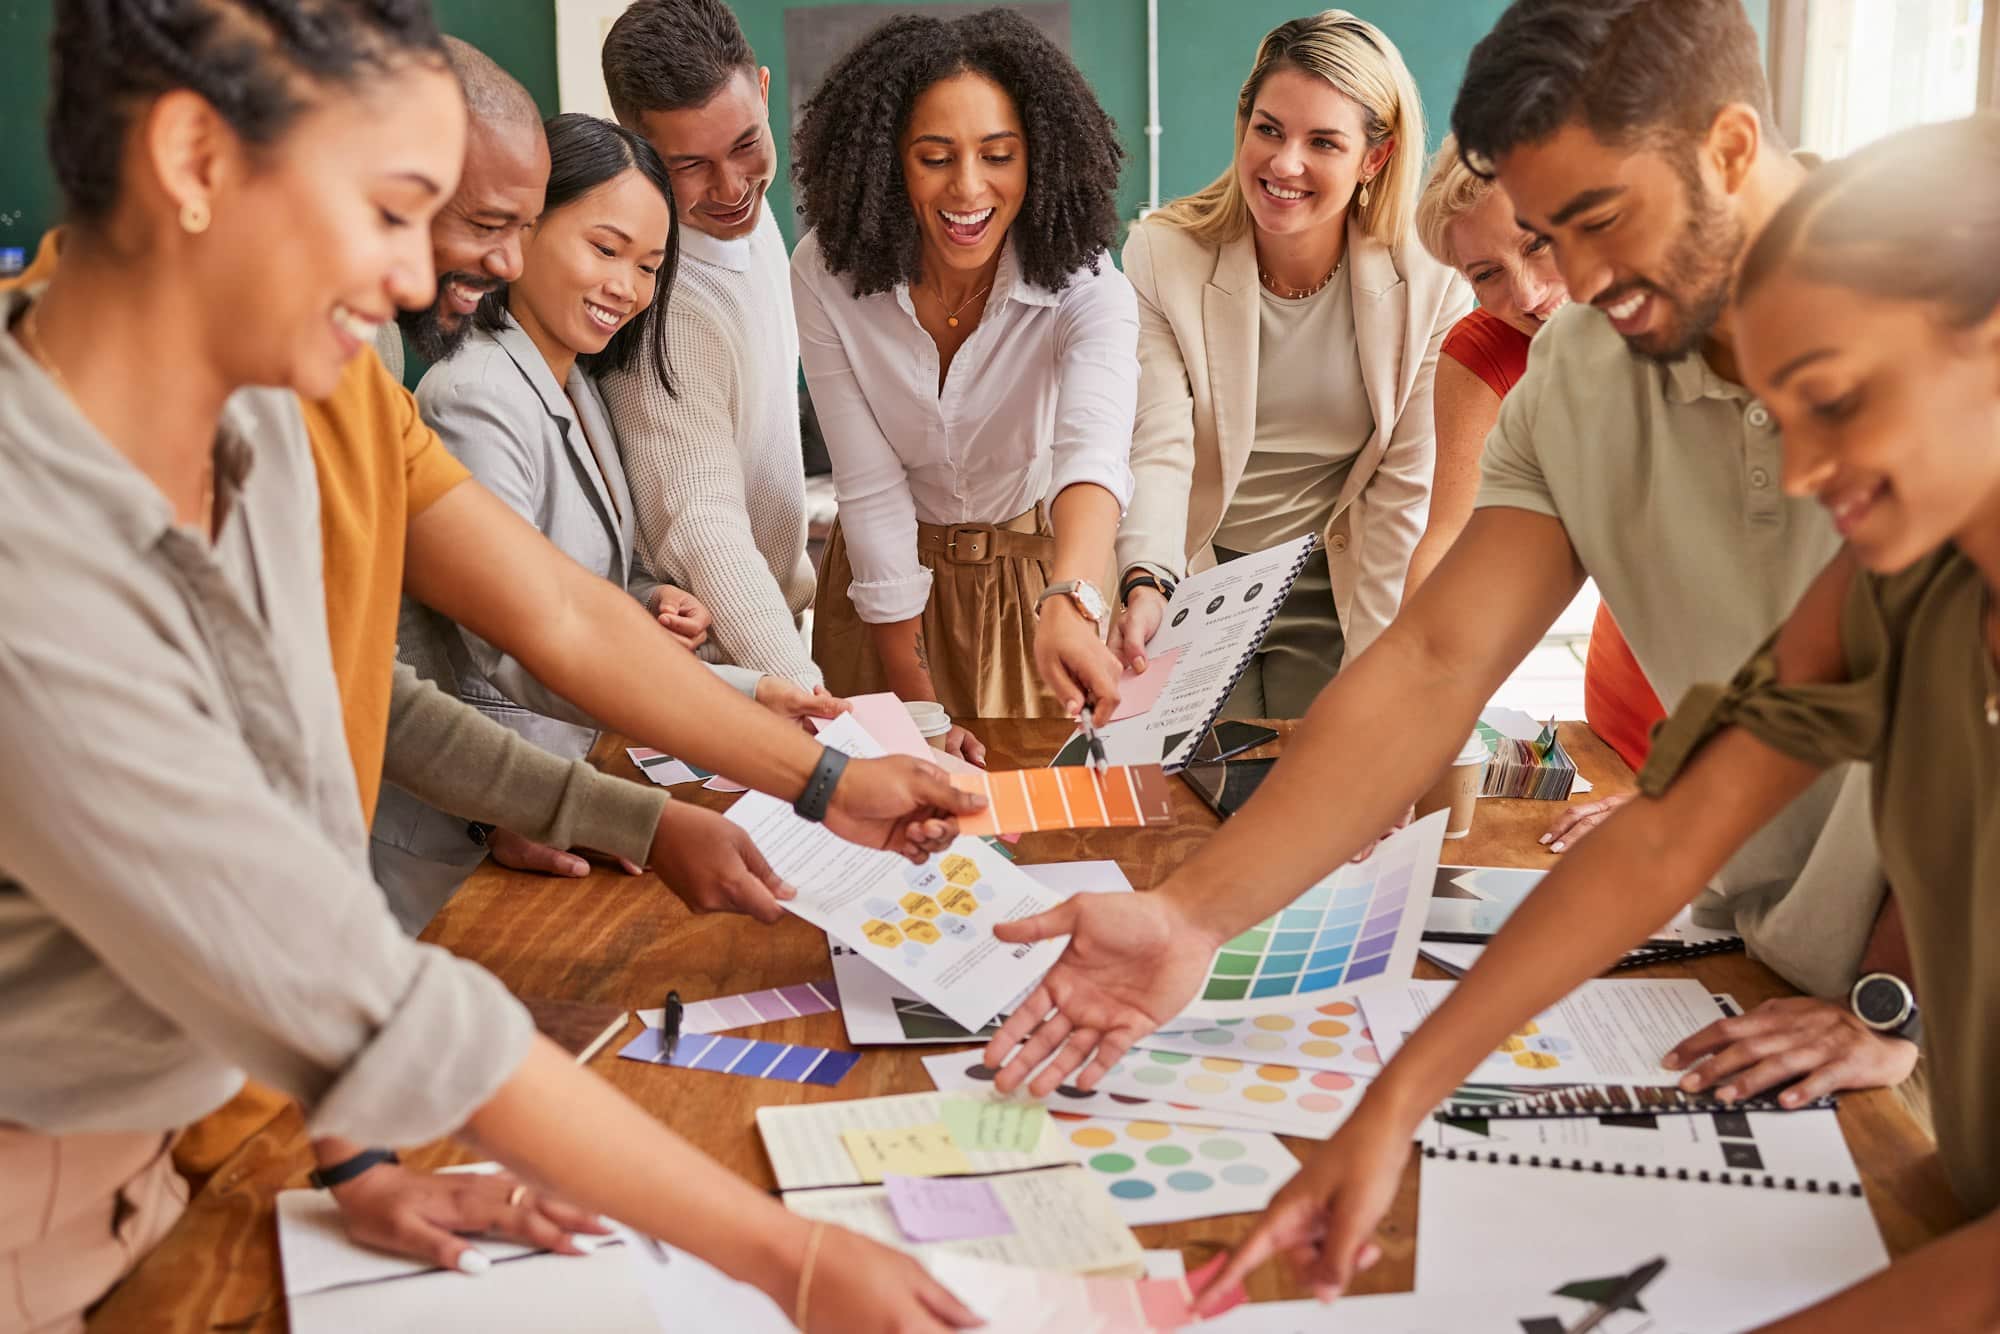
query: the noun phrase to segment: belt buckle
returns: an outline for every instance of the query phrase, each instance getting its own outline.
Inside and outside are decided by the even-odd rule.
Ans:
[[[947,530],[945,547],[947,558],[953,563],[963,565],[991,565],[995,559],[993,529],[987,525],[953,525]]]

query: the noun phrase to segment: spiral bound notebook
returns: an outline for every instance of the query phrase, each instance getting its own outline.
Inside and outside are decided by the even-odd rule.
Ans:
[[[1834,1096],[1820,1097],[1794,1110],[1778,1103],[1779,1089],[1724,1103],[1710,1091],[1690,1093],[1673,1086],[1640,1086],[1616,1084],[1596,1084],[1545,1088],[1499,1085],[1464,1085],[1432,1114],[1439,1121],[1466,1119],[1545,1120],[1623,1116],[1718,1115],[1740,1112],[1784,1114],[1835,1108]]]
[[[1179,583],[1146,653],[1157,665],[1172,660],[1169,675],[1151,708],[1098,729],[1110,763],[1117,765],[1160,764],[1170,774],[1184,767],[1223,709],[1233,689],[1249,667],[1268,630],[1316,548],[1318,535],[1307,535],[1189,576]],[[1056,765],[1083,761],[1074,737],[1053,760]]]

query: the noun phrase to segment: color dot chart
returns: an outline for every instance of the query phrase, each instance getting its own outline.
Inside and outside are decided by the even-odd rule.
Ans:
[[[1235,1107],[1200,1107],[1190,1103],[1175,1103],[1158,1098],[1100,1089],[1087,1092],[1070,1085],[1061,1085],[1046,1101],[1050,1109],[1113,1120],[1199,1121],[1225,1129],[1276,1132],[1282,1127],[1254,1103],[1244,1100]],[[980,1063],[978,1051],[970,1051],[926,1057],[922,1062],[937,1089],[984,1099],[993,1096],[994,1071]]]
[[[1338,1071],[1312,1070],[1287,1065],[1244,1061],[1233,1058],[1141,1049],[1132,1051],[1105,1075],[1098,1086],[1104,1092],[1154,1097],[1178,1104],[1192,1104],[1197,1117],[1248,1111],[1280,1133],[1318,1139],[1328,1139],[1357,1106],[1369,1080]]]
[[[1123,1220],[1132,1227],[1262,1210],[1298,1169],[1299,1162],[1275,1136],[1267,1132],[1239,1132],[1146,1120],[1113,1120],[1052,1111],[1064,1144],[1104,1185]]]
[[[1383,1063],[1357,1005],[1347,1001],[1333,1001],[1300,1015],[1267,1014],[1251,1019],[1222,1020],[1212,1027],[1149,1035],[1137,1044],[1142,1049],[1183,1053],[1196,1056],[1229,1056],[1265,1062],[1277,1061],[1311,1069],[1337,1071],[1366,1077],[1378,1073]]]
[[[1438,812],[1391,835],[1363,862],[1345,864],[1282,910],[1223,945],[1216,954],[1196,1002],[1183,1013],[1189,1019],[1253,1018],[1264,1013],[1291,1013],[1384,984],[1406,982],[1412,974],[1435,877],[1447,812]]]

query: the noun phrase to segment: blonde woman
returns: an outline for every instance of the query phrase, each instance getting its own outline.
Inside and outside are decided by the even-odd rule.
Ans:
[[[1124,268],[1139,297],[1141,381],[1131,460],[1137,488],[1117,542],[1123,612],[1113,643],[1128,664],[1140,668],[1174,581],[1185,572],[1314,532],[1325,542],[1303,574],[1226,711],[1237,716],[1300,717],[1343,660],[1363,652],[1395,614],[1413,549],[1424,531],[1433,465],[1432,379],[1444,333],[1472,307],[1464,285],[1416,244],[1410,223],[1423,168],[1424,130],[1419,96],[1397,48],[1377,27],[1344,11],[1332,10],[1282,24],[1265,36],[1239,96],[1234,160],[1210,187],[1167,206],[1134,228],[1123,252]]]
[[[1520,227],[1505,191],[1465,167],[1455,136],[1446,135],[1417,206],[1416,231],[1429,253],[1467,278],[1480,305],[1452,328],[1443,344],[1435,385],[1436,469],[1428,527],[1411,561],[1406,599],[1443,557],[1472,514],[1484,441],[1498,420],[1501,400],[1525,373],[1532,339],[1570,298],[1546,238]],[[1600,603],[1590,638],[1585,674],[1585,712],[1591,729],[1635,769],[1644,765],[1651,728],[1665,711],[1605,605]],[[1614,799],[1565,809],[1545,840],[1556,852],[1598,823],[1617,804]]]

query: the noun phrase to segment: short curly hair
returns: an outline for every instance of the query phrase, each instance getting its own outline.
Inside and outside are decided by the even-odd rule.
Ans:
[[[907,197],[898,144],[918,95],[945,78],[972,71],[992,79],[1015,102],[1026,134],[1029,167],[1026,197],[1009,233],[1025,280],[1058,292],[1081,267],[1094,272],[1117,236],[1117,180],[1125,154],[1115,127],[1073,62],[1026,19],[1009,9],[989,9],[949,21],[927,16],[899,16],[876,27],[837,62],[805,107],[793,144],[793,170],[804,218],[814,228],[829,271],[850,277],[857,297],[923,281],[920,234]]]

